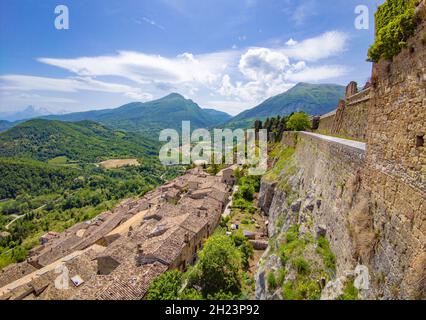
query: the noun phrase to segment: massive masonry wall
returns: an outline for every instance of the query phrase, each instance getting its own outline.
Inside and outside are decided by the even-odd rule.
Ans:
[[[370,97],[370,87],[357,93],[356,85],[353,81],[348,85],[346,98],[340,101],[338,108],[334,111],[321,117],[317,133],[336,135],[357,140],[366,141],[366,136],[367,124],[368,108]],[[356,88],[352,91],[348,89],[354,87]]]
[[[382,61],[374,66],[373,75],[373,94],[368,113],[366,168],[363,174],[366,188],[370,191],[373,205],[372,210],[375,231],[380,235],[371,264],[375,274],[381,274],[379,293],[386,297],[426,297],[426,147],[425,143],[426,123],[426,20],[418,28],[414,37],[408,41],[407,46],[392,62]]]
[[[316,226],[325,225],[327,232],[327,236],[336,255],[337,259],[338,274],[342,274],[348,270],[353,270],[357,262],[353,256],[354,251],[348,226],[349,213],[352,206],[352,199],[357,191],[355,187],[358,172],[363,169],[365,152],[363,150],[331,141],[328,141],[299,132],[295,155],[297,167],[301,168],[302,178],[301,193],[306,190],[312,195],[314,205],[313,214]]]
[[[366,137],[368,110],[369,101],[370,97],[370,90],[369,88],[346,98],[345,105],[342,115],[338,122],[334,125],[338,126],[333,130],[339,135],[359,140],[365,141]]]
[[[283,175],[275,182],[263,182],[259,201],[262,208],[269,216],[269,233],[273,236],[276,232],[276,222],[284,212],[287,225],[304,222],[312,216],[313,229],[321,228],[328,230],[326,234],[337,259],[337,276],[343,276],[360,264],[368,267],[370,279],[369,289],[359,292],[363,298],[385,299],[404,298],[426,298],[426,262],[424,230],[425,224],[425,197],[396,177],[389,175],[383,175],[372,169],[366,154],[371,154],[367,143],[366,151],[333,141],[327,140],[305,133],[296,133],[286,132],[283,137],[283,145],[295,148],[295,173],[289,176]],[[300,212],[292,215],[292,209],[301,200]],[[292,186],[291,192],[280,189],[280,184]],[[411,217],[404,214],[412,212]]]

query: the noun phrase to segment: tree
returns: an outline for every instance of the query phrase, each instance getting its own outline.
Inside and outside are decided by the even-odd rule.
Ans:
[[[254,252],[253,246],[251,244],[248,240],[244,235],[242,231],[237,231],[239,232],[234,232],[232,236],[232,240],[233,240],[235,245],[240,251],[242,255],[242,263],[245,268],[248,268],[250,259],[253,256]]]
[[[241,253],[236,247],[232,239],[226,235],[218,233],[210,237],[206,242],[204,247],[199,254],[199,259],[189,276],[188,282],[193,286],[199,286],[204,297],[221,292],[236,294],[240,294],[241,290],[241,280],[240,276],[241,262]]]
[[[287,122],[287,127],[289,130],[296,131],[302,131],[311,128],[311,124],[309,118],[309,116],[304,112],[300,112],[292,114]]]
[[[161,275],[154,280],[151,284],[148,291],[147,300],[174,300],[178,299],[180,290],[182,286],[182,273],[178,271],[174,270],[173,271],[169,271]]]

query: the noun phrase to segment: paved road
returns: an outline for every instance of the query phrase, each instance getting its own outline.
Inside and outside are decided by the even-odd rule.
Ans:
[[[366,143],[361,142],[357,141],[339,138],[331,136],[324,135],[315,133],[307,132],[302,132],[302,133],[316,137],[323,140],[330,141],[345,145],[364,151],[366,150]]]

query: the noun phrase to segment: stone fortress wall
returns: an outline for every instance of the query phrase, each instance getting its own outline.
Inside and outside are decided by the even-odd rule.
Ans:
[[[293,219],[292,223],[299,223],[308,210],[313,222],[313,229],[321,227],[325,232],[338,261],[337,277],[344,277],[358,266],[367,267],[369,276],[368,288],[360,291],[360,297],[374,299],[426,299],[426,78],[426,13],[415,34],[407,43],[407,47],[391,61],[382,61],[374,65],[370,87],[358,93],[354,83],[349,84],[345,99],[340,104],[338,109],[322,118],[318,129],[319,133],[342,136],[365,141],[365,151],[355,151],[349,147],[305,133],[285,133],[282,144],[295,148],[294,158],[297,169],[286,181],[295,193],[290,199],[297,198],[301,206],[285,202],[290,198],[278,186],[286,173],[273,183],[263,180],[259,204],[269,216],[269,224],[274,226],[280,214],[284,215],[285,221]],[[418,10],[425,10],[424,0]],[[297,214],[293,212],[294,207],[298,209]],[[276,230],[269,230],[274,234]]]
[[[372,98],[368,110],[366,168],[363,174],[364,187],[371,193],[372,206],[371,213],[374,219],[374,229],[380,235],[371,264],[374,273],[381,275],[381,294],[388,296],[395,295],[399,297],[426,297],[426,145],[424,141],[426,136],[426,20],[425,18],[414,35],[407,43],[407,47],[391,61],[382,61],[374,65],[372,79]],[[425,2],[419,8],[426,16]]]
[[[319,125],[317,129],[317,133],[340,136],[352,139],[364,141],[367,139],[366,138],[368,107],[371,94],[371,90],[368,83],[361,91],[358,91],[357,84],[354,82],[350,82],[346,89],[345,98],[339,102],[338,108],[327,114],[320,117]]]

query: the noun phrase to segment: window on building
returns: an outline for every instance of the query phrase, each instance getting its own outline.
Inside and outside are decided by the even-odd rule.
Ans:
[[[418,135],[416,138],[416,147],[423,147],[424,145],[424,135]]]

